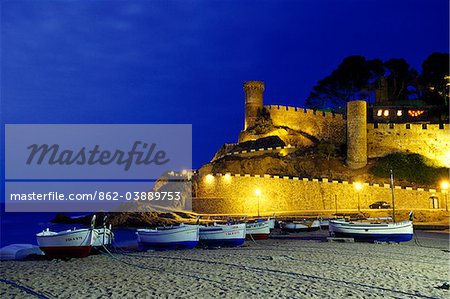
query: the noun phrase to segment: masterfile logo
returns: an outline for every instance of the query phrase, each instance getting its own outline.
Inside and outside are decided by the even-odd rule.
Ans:
[[[51,165],[59,164],[60,165],[93,165],[97,164],[102,165],[107,165],[114,163],[124,166],[124,170],[128,171],[133,164],[139,165],[143,164],[148,165],[152,164],[159,165],[167,164],[171,159],[167,158],[164,150],[156,150],[156,143],[148,144],[141,141],[135,141],[131,150],[127,152],[119,149],[113,151],[107,150],[100,150],[100,145],[96,145],[90,150],[83,146],[79,151],[68,149],[61,150],[59,145],[55,144],[51,145],[45,144],[33,144],[28,147],[30,154],[26,163],[29,165],[33,163],[40,165],[44,163]]]
[[[67,125],[63,124],[51,125],[10,124],[5,127],[5,199],[7,212],[81,212],[104,211],[118,212],[176,210],[191,210],[191,172],[192,142],[191,125]]]
[[[84,124],[76,125],[59,124],[55,125],[32,125],[6,125],[6,158],[6,179],[156,179],[162,174],[168,171],[181,171],[185,169],[191,169],[192,149],[192,134],[191,125],[88,125]]]

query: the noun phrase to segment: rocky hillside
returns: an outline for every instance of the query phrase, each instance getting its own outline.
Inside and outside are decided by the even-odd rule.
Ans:
[[[272,175],[317,178],[327,178],[331,180],[360,181],[371,183],[389,183],[389,169],[393,168],[396,175],[395,180],[396,185],[431,188],[435,188],[444,177],[448,176],[448,168],[436,168],[427,164],[425,159],[409,154],[397,154],[377,159],[370,159],[366,167],[355,170],[347,167],[344,156],[336,149],[327,148],[326,143],[323,147],[320,145],[288,152],[276,151],[257,152],[244,155],[229,155],[213,161],[203,166],[199,171],[200,175],[205,175],[209,173],[224,173],[261,175],[268,174]],[[424,173],[430,173],[428,177],[424,178]],[[420,169],[419,173],[413,170]]]

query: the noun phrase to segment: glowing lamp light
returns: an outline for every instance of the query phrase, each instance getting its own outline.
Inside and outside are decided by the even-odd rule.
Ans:
[[[448,190],[449,188],[449,182],[447,181],[442,181],[440,185],[441,189],[444,190]]]
[[[228,173],[227,172],[224,176],[225,181],[230,181],[231,179],[231,175]]]
[[[205,179],[207,183],[212,183],[214,179],[214,176],[211,174],[207,174],[209,175],[206,175]]]
[[[385,117],[389,116],[389,110],[384,110],[383,114]]]
[[[256,189],[255,191],[255,195],[257,195],[257,196],[261,195],[261,190],[260,189]]]
[[[183,171],[182,169],[182,174],[185,175],[187,174],[187,170],[185,168]]]
[[[361,184],[363,183],[357,182],[354,183],[354,188],[358,191],[362,189],[363,185]]]
[[[402,116],[402,110],[398,110],[397,112],[397,116]]]
[[[379,109],[377,112],[377,116],[382,116],[383,111],[381,110],[383,109]]]

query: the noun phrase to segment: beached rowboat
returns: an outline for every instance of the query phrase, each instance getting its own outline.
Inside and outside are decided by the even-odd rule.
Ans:
[[[94,215],[91,222],[91,228],[75,229],[56,232],[50,231],[49,228],[37,234],[36,235],[37,242],[41,250],[48,256],[57,258],[74,257],[87,257],[91,251],[93,246],[94,232],[95,215]]]
[[[57,232],[50,231],[48,228],[36,235],[37,241],[40,248],[47,256],[59,258],[70,257],[84,257],[88,256],[92,248],[92,243],[93,233],[92,229],[84,228],[86,229],[76,229]]]
[[[375,223],[353,222],[346,222],[343,218],[338,220],[329,220],[329,228],[330,234],[339,237],[348,237],[360,241],[372,242],[376,241],[389,242],[403,242],[410,241],[413,236],[413,225],[411,220],[394,223]]]
[[[270,235],[270,227],[268,222],[266,219],[266,221],[247,223],[246,224],[246,238],[255,240],[268,239]]]
[[[320,229],[320,222],[319,220],[315,220],[312,222],[308,221],[298,222],[299,221],[284,224],[283,226],[283,230],[290,232],[300,232],[311,231],[315,231]]]
[[[199,225],[188,225],[182,224],[178,226],[160,227],[153,229],[137,229],[137,236],[139,245],[143,249],[169,250],[174,249],[190,249],[195,247],[199,242]]]
[[[215,224],[212,226],[200,227],[199,234],[200,244],[205,245],[210,247],[227,246],[231,247],[234,246],[239,246],[245,243],[246,226],[244,222],[240,224],[225,225]]]
[[[104,227],[102,228],[94,229],[93,244],[91,244],[95,247],[99,247],[100,248],[104,246],[109,246],[111,245],[114,238],[114,235],[112,231],[111,226],[109,226],[109,228]]]

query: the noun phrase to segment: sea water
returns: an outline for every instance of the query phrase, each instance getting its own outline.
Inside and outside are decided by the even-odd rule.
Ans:
[[[45,213],[43,212],[5,212],[5,204],[1,202],[0,221],[0,248],[12,244],[32,244],[37,245],[36,234],[48,228],[54,231],[60,231],[75,228],[73,227],[79,228],[86,227],[81,224],[58,224],[50,222],[58,213],[52,212]],[[136,242],[135,229],[115,229],[113,228],[116,244],[121,245],[134,246]],[[64,213],[71,217],[86,215],[86,213]]]

